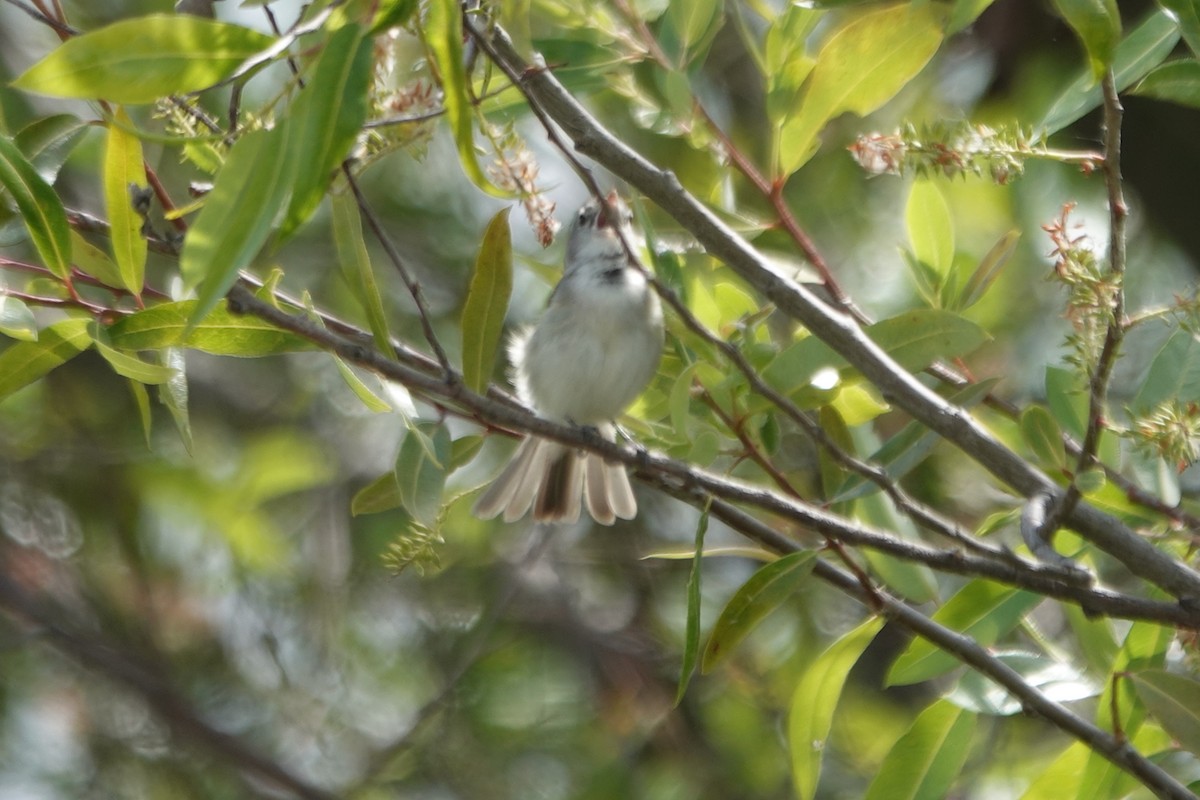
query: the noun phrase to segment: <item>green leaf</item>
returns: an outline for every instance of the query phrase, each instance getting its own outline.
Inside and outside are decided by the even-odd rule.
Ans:
[[[431,0],[424,30],[427,43],[443,87],[443,102],[462,166],[466,174],[477,187],[494,196],[507,197],[508,193],[495,186],[485,175],[477,160],[474,138],[473,107],[468,93],[469,85],[463,54],[463,30],[460,3],[455,0]]]
[[[1129,674],[1139,696],[1149,711],[1169,734],[1185,749],[1194,753],[1200,752],[1200,682],[1187,675],[1172,673],[1157,668]]]
[[[104,341],[107,336],[96,334],[94,338],[94,345],[97,351],[109,364],[116,373],[131,380],[144,384],[153,385],[165,383],[175,377],[176,370],[164,365],[148,363],[134,356],[116,349]]]
[[[88,348],[92,341],[87,329],[89,324],[87,319],[67,319],[56,323],[41,330],[36,341],[15,343],[0,353],[0,399],[35,381]]]
[[[909,729],[893,746],[882,763],[865,796],[866,800],[932,800],[947,797],[968,755],[976,721],[975,715],[945,700],[940,700],[922,711]]]
[[[910,372],[920,371],[939,359],[951,359],[972,352],[986,340],[986,334],[978,325],[952,312],[939,309],[915,309],[875,323],[867,328],[867,335],[887,352],[889,356]]]
[[[69,39],[15,80],[12,85],[16,88],[57,97],[106,100],[130,104],[149,103],[168,95],[189,93],[210,87],[229,75],[246,59],[271,45],[273,38],[240,26],[192,16],[160,14],[124,20]]]
[[[152,414],[150,406],[149,394],[145,384],[135,380],[128,380],[127,382],[134,399],[142,429],[145,443],[149,449],[151,444],[152,428]]]
[[[391,405],[375,394],[341,358],[334,355],[334,360],[340,374],[345,382],[367,409],[375,413],[385,413],[393,410]]]
[[[90,243],[76,229],[71,229],[70,234],[73,264],[77,269],[85,274],[95,278],[107,286],[118,289],[123,288],[124,281],[118,266],[104,251]]]
[[[1087,52],[1092,73],[1095,79],[1102,77],[1112,62],[1121,33],[1121,21],[1115,0],[1053,0],[1055,8],[1081,39]]]
[[[1046,369],[1045,384],[1048,407],[1061,428],[1078,440],[1084,436],[1089,405],[1087,391],[1079,374],[1074,371],[1051,366]]]
[[[1075,742],[1060,753],[1054,760],[1033,782],[1022,796],[1020,800],[1060,800],[1074,796],[1078,788],[1090,750],[1083,742]]]
[[[822,756],[832,723],[834,713],[848,673],[884,623],[881,618],[870,618],[826,649],[804,672],[792,696],[788,718],[788,737],[796,797],[800,800],[811,800],[815,797],[820,773]]]
[[[871,572],[889,589],[913,604],[932,602],[939,599],[938,579],[932,569],[925,564],[905,559],[871,548],[864,548],[862,554],[869,566]],[[880,530],[889,531],[898,538],[918,544],[924,542],[910,519],[898,513],[893,502],[878,490],[858,499],[854,506],[856,517]]]
[[[288,149],[289,125],[286,121],[271,131],[254,131],[244,135],[232,148],[211,192],[206,197],[204,207],[186,236],[180,259],[180,271],[188,288],[199,287],[197,303],[190,323],[195,324],[211,311],[237,279],[238,272],[249,265],[264,245],[289,189],[293,170],[289,168]]]
[[[709,522],[709,508],[706,504],[697,522],[694,551],[692,555],[692,563],[687,586],[687,616],[685,636],[685,643],[675,701],[676,707],[682,701],[691,678],[694,673],[699,654],[699,643],[701,620],[701,567],[704,550],[704,541]]]
[[[1145,414],[1165,402],[1175,399],[1185,402],[1200,401],[1200,339],[1186,330],[1179,330],[1171,335],[1152,359],[1146,377],[1130,407],[1135,414]]]
[[[863,116],[881,107],[919,73],[936,51],[942,41],[941,10],[932,2],[917,5],[899,4],[856,16],[832,35],[820,50],[797,113],[785,122],[780,133],[779,150],[783,175],[790,175],[806,162],[816,150],[818,135],[828,121],[847,111]]]
[[[1200,62],[1193,60],[1180,60],[1167,63],[1152,70],[1135,88],[1132,93],[1138,95],[1166,101],[1189,107],[1200,108]]]
[[[974,22],[982,12],[986,10],[995,0],[955,0],[952,9],[950,17],[946,27],[946,35],[949,36],[963,30]]]
[[[1019,623],[1022,617],[1043,599],[1040,595],[978,579],[967,584],[945,603],[933,616],[934,621],[973,638],[982,646],[990,646]],[[914,639],[892,666],[886,680],[888,686],[921,683],[960,665],[955,658],[924,639]]]
[[[31,309],[22,301],[12,296],[0,293],[0,334],[19,341],[33,342],[37,340],[38,334],[36,319]]]
[[[37,119],[17,133],[14,142],[43,180],[52,185],[55,181],[59,171],[74,147],[89,129],[88,124],[74,115],[59,114]]]
[[[1159,0],[1159,4],[1173,13],[1178,21],[1178,26],[1183,37],[1194,56],[1200,57],[1200,0]]]
[[[905,216],[909,239],[913,254],[921,262],[929,266],[944,281],[952,266],[955,249],[954,229],[949,207],[938,185],[930,179],[918,178],[913,183],[906,206]]]
[[[158,399],[168,409],[184,447],[190,455],[193,451],[193,438],[190,424],[189,403],[189,393],[185,367],[185,358],[182,350],[175,348],[164,348],[159,353],[163,366],[174,368],[174,377],[158,387]],[[111,327],[109,331],[110,338],[114,335]]]
[[[45,266],[60,279],[68,282],[70,275],[71,251],[70,232],[64,208],[56,193],[25,158],[11,139],[0,135],[0,185],[7,189],[15,202],[35,247]]]
[[[351,502],[351,512],[353,516],[384,512],[400,507],[403,501],[399,484],[395,471],[391,470],[384,474],[357,492]]]
[[[467,386],[477,392],[485,391],[491,378],[498,348],[502,339],[504,321],[512,289],[512,246],[508,217],[510,209],[506,207],[497,213],[489,223],[483,237],[461,317],[463,378]]]
[[[219,355],[254,357],[313,349],[309,343],[254,316],[230,313],[224,303],[220,304],[199,323],[189,329],[189,320],[195,316],[197,301],[183,301],[158,305],[124,317],[109,328],[109,335],[115,347],[129,351],[184,347]]]
[[[1169,14],[1161,10],[1154,13],[1127,35],[1117,48],[1113,61],[1113,68],[1117,89],[1123,90],[1158,66],[1173,49],[1179,38],[1179,28]],[[1057,95],[1035,130],[1043,135],[1050,135],[1066,127],[1100,105],[1102,93],[1089,67],[1081,71],[1062,92]]]
[[[939,436],[920,423],[912,420],[900,432],[893,435],[868,460],[883,467],[892,481],[899,481],[926,458],[940,440]],[[831,503],[844,502],[880,490],[877,485],[858,475],[850,475],[830,500]],[[984,398],[996,383],[994,378],[966,386],[947,398],[952,403],[967,409]]]
[[[354,143],[367,116],[367,95],[373,61],[373,40],[363,35],[358,25],[348,25],[335,31],[325,45],[312,77],[293,105],[290,114],[292,131],[288,143],[293,149],[291,164],[303,166],[297,170],[290,203],[281,227],[281,237],[287,237],[313,214],[325,193],[332,173],[341,163]]]
[[[692,0],[688,2],[677,2],[669,4],[663,17],[663,38],[675,45],[669,49],[678,53],[677,63],[683,67],[704,51],[719,28],[722,17],[722,0]]]
[[[340,263],[349,283],[363,307],[377,348],[390,358],[395,358],[395,352],[391,344],[386,315],[363,235],[360,212],[355,198],[350,193],[332,196],[332,216],[334,239]]]
[[[108,126],[104,165],[104,198],[109,217],[112,251],[119,269],[121,286],[136,296],[140,296],[143,287],[145,266],[147,257],[147,242],[142,233],[143,218],[133,208],[131,190],[147,184],[141,141],[127,130],[133,125],[126,112],[118,107],[115,111],[113,120]]]
[[[1050,412],[1041,406],[1029,406],[1020,416],[1020,427],[1026,442],[1043,468],[1061,469],[1067,466],[1066,454],[1061,431]]]
[[[811,551],[801,551],[789,554],[760,568],[733,596],[722,611],[710,635],[702,658],[701,671],[706,674],[723,662],[749,633],[772,611],[792,596],[814,567],[816,554]]]
[[[806,42],[809,36],[823,17],[825,12],[792,3],[774,21],[766,34],[764,53],[765,62],[763,71],[767,82],[767,113],[770,120],[783,120],[796,106],[797,94],[816,61],[807,55]]]
[[[967,280],[956,306],[958,310],[967,309],[980,300],[995,281],[1011,257],[1020,238],[1020,230],[1013,229],[1003,235],[981,260],[978,266]]]
[[[423,423],[410,428],[402,443],[397,457],[395,471],[403,506],[415,519],[430,528],[434,527],[440,509],[443,490],[451,455],[451,445],[450,434],[444,425]]]

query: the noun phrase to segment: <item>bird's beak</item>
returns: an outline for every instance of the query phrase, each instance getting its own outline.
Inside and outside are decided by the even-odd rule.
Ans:
[[[606,205],[602,206],[597,217],[597,227],[601,229],[611,226],[608,217],[608,211],[615,208],[619,201],[619,197],[616,191],[613,190],[605,197]]]

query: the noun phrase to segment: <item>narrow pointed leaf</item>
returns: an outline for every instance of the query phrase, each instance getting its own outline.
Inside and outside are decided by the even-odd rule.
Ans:
[[[1179,40],[1179,28],[1169,14],[1161,10],[1154,13],[1125,37],[1116,50],[1113,61],[1113,70],[1118,90],[1122,91],[1160,64]],[[1101,88],[1096,82],[1090,68],[1085,68],[1056,98],[1036,129],[1045,135],[1052,134],[1066,127],[1100,105],[1102,98]]]
[[[701,673],[708,673],[726,659],[743,639],[772,611],[794,594],[799,586],[811,572],[815,564],[815,552],[803,551],[789,554],[760,568],[733,596],[722,611],[710,635],[703,655]]]
[[[506,207],[496,214],[489,223],[483,238],[462,314],[462,365],[464,381],[468,387],[477,392],[483,392],[489,383],[503,333],[503,325],[512,289],[512,248],[508,217],[510,209]]]
[[[149,103],[167,95],[187,93],[210,87],[229,75],[247,58],[272,44],[273,38],[241,26],[187,15],[159,14],[124,20],[69,39],[15,80],[12,85],[16,88],[58,97],[107,100],[131,104]]]
[[[395,359],[395,352],[391,344],[386,315],[363,235],[360,212],[355,199],[348,194],[339,194],[332,197],[332,216],[334,239],[340,263],[350,285],[356,293],[363,308],[376,345],[383,354]]]
[[[1200,57],[1200,0],[1159,0],[1159,4],[1172,12],[1176,17],[1182,36],[1195,57]]]
[[[957,304],[959,310],[967,309],[980,300],[995,281],[1011,257],[1020,238],[1020,230],[1013,229],[1003,235],[981,260],[978,266],[967,280]]]
[[[889,751],[865,795],[866,800],[930,800],[947,797],[968,755],[976,720],[974,714],[944,700],[940,700],[922,711],[909,729]]]
[[[391,405],[375,394],[341,358],[334,355],[334,360],[340,374],[345,382],[367,409],[375,413],[384,413],[392,411]]]
[[[1131,678],[1143,703],[1163,728],[1186,750],[1196,753],[1200,752],[1200,682],[1187,675],[1173,673],[1157,669],[1151,669],[1132,673]]]
[[[351,502],[351,512],[353,516],[389,511],[400,507],[403,502],[399,483],[396,472],[392,470],[387,472],[357,492]]]
[[[332,174],[347,156],[367,116],[367,94],[373,60],[373,40],[365,36],[357,25],[347,25],[334,32],[324,47],[313,76],[292,107],[290,144],[295,150],[291,163],[304,166],[296,171],[295,185],[287,213],[281,228],[281,236],[288,236],[313,214],[325,193]]]
[[[70,231],[63,205],[51,186],[43,179],[10,139],[0,134],[0,184],[12,197],[29,233],[30,238],[45,266],[61,279],[68,280],[70,275],[71,250]]]
[[[275,220],[291,185],[287,143],[289,126],[286,121],[271,131],[257,131],[246,134],[235,144],[205,201],[204,207],[186,237],[180,260],[180,270],[188,287],[198,287],[198,300],[191,323],[195,324],[211,310],[235,282],[239,271],[249,266],[269,237]]]
[[[152,426],[152,414],[150,406],[149,394],[145,384],[135,380],[126,380],[133,396],[145,442],[148,448],[151,444]]]
[[[0,353],[0,399],[5,397],[37,380],[88,348],[92,342],[87,330],[89,322],[84,319],[67,319],[41,329],[37,341],[15,343]]]
[[[791,756],[795,795],[800,800],[811,800],[815,797],[820,774],[822,757],[835,712],[847,675],[884,623],[880,618],[872,617],[831,645],[805,670],[792,696],[788,718],[788,738]]]
[[[97,340],[94,344],[98,352],[109,364],[116,373],[131,380],[144,384],[153,385],[165,383],[175,377],[175,370],[166,366],[145,362],[135,356],[120,351],[101,341]]]
[[[783,174],[791,174],[808,160],[816,148],[818,135],[827,122],[844,112],[853,112],[861,116],[878,109],[918,74],[936,51],[942,40],[941,10],[935,3],[898,4],[859,15],[835,32],[819,51],[797,113],[783,124],[779,146]]]
[[[963,587],[933,615],[933,619],[945,626],[968,635],[984,646],[990,646],[1019,623],[1023,615],[1044,599],[1039,595],[983,580],[974,580]],[[905,685],[925,681],[956,667],[961,662],[924,639],[915,639],[893,664],[887,676],[887,685]]]
[[[463,32],[460,3],[455,0],[431,0],[425,27],[426,40],[439,74],[443,90],[443,102],[462,166],[468,177],[482,190],[497,197],[506,197],[507,193],[495,186],[484,173],[477,160],[474,140],[473,107],[468,94],[469,82],[463,56]]]
[[[1020,426],[1022,434],[1030,448],[1043,467],[1049,469],[1062,469],[1067,465],[1066,454],[1061,431],[1050,412],[1042,406],[1030,406],[1020,416]]]
[[[119,267],[107,253],[89,242],[79,232],[72,228],[70,232],[73,265],[80,271],[100,281],[106,286],[116,289],[124,289],[124,280]]]
[[[132,124],[126,112],[118,107],[108,127],[104,164],[104,196],[110,224],[111,247],[121,276],[121,286],[136,296],[140,296],[144,280],[144,272],[147,256],[147,242],[141,232],[143,220],[132,206],[131,189],[143,187],[147,183],[140,140],[128,130]]]
[[[158,399],[168,410],[187,452],[191,454],[193,450],[193,437],[190,423],[189,402],[189,391],[185,368],[185,357],[182,350],[173,347],[164,349],[159,353],[162,365],[174,369],[174,377],[158,387]]]
[[[709,509],[707,504],[697,523],[691,569],[687,586],[687,616],[685,638],[685,643],[675,701],[676,706],[682,701],[695,669],[699,655],[699,642],[701,622],[701,603],[702,555],[704,551],[704,541],[709,522]]]

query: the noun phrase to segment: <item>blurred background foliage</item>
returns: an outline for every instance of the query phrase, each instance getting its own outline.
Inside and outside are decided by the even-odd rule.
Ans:
[[[865,611],[828,587],[810,583],[767,619],[718,671],[696,676],[678,708],[673,706],[684,639],[690,561],[643,557],[692,547],[697,512],[644,490],[638,519],[609,530],[583,523],[558,531],[478,522],[469,515],[470,496],[450,502],[423,561],[396,574],[396,549],[413,543],[404,510],[350,516],[352,497],[392,467],[407,425],[401,414],[369,412],[324,353],[240,359],[186,351],[190,451],[165,406],[154,403],[148,433],[128,384],[91,350],[0,404],[0,561],[6,574],[170,679],[209,723],[266,751],[301,777],[351,798],[780,798],[793,796],[784,718],[797,678],[825,647],[859,622]],[[528,0],[506,4],[502,17],[522,48],[534,48],[613,131],[716,208],[784,268],[814,277],[772,217],[766,200],[736,174],[692,106],[692,93],[742,154],[770,165],[769,99],[746,42],[761,43],[782,2],[697,3],[712,19],[680,22],[692,4],[650,0]],[[865,120],[843,115],[824,132],[821,150],[782,186],[783,196],[856,302],[878,320],[925,304],[905,262],[905,209],[912,178],[868,177],[845,151],[859,134],[948,119],[1001,125],[1036,120],[1083,61],[1076,38],[1045,4],[996,0],[967,28],[951,37],[896,99]],[[39,634],[6,617],[0,625],[0,794],[6,798],[231,797],[269,793],[185,737],[172,736],[140,696],[35,643]],[[956,260],[974,266],[1008,230],[1022,234],[994,289],[965,313],[991,337],[969,362],[973,375],[999,378],[998,393],[1018,403],[1044,400],[1044,368],[1066,360],[1063,291],[1048,280],[1050,243],[1041,230],[1069,200],[1093,237],[1106,231],[1103,182],[1072,165],[1036,160],[1007,186],[974,177],[937,181],[954,221]],[[485,196],[463,174],[451,135],[436,121],[397,132],[360,180],[426,295],[440,338],[458,361],[459,313],[484,226],[505,203]],[[1192,289],[1200,248],[1194,198],[1200,167],[1197,110],[1131,96],[1125,131],[1127,189],[1132,205],[1130,307],[1160,304]],[[880,689],[905,636],[885,627],[851,673],[825,753],[820,797],[860,797],[915,714],[952,685],[952,679]],[[979,718],[952,796],[1041,798],[1035,779],[1070,742],[1060,732],[1013,712]],[[758,304],[726,269],[689,243],[672,221],[643,203],[642,220],[657,236],[656,269],[683,290],[696,314],[725,332]],[[285,270],[279,288],[361,323],[361,310],[337,259],[328,202],[272,259]],[[1016,504],[943,445],[904,484],[969,527]],[[672,355],[634,413],[638,435],[678,456],[732,470],[733,439],[706,422],[683,439],[666,427],[674,381],[683,367]],[[510,90],[486,106],[493,121],[510,120],[529,148],[563,220],[587,195]],[[512,214],[518,266],[509,318],[514,326],[535,317],[553,285],[563,243],[542,250],[531,227]],[[82,132],[54,185],[68,207],[102,216],[100,128]],[[11,4],[0,4],[0,75],[6,83],[58,45],[56,35]],[[1012,641],[1046,647],[1062,630],[1109,629],[1097,642],[1119,641],[1128,628],[1051,607],[1024,617]],[[742,558],[710,558],[703,565],[702,621],[706,629],[757,564]],[[53,101],[2,87],[3,128],[12,133],[50,112],[96,117],[85,102]],[[170,2],[63,2],[70,21],[81,29],[171,8]],[[178,199],[207,175],[172,147],[145,140],[146,158]],[[393,335],[420,342],[420,322],[395,271],[376,267]],[[1114,389],[1120,407],[1167,334],[1165,326],[1133,335]],[[446,498],[462,495],[488,478],[511,444],[491,435],[478,460],[450,477]],[[397,89],[430,77],[418,43],[404,32],[388,43]],[[787,430],[780,450],[799,485],[820,486],[817,457]],[[907,421],[893,412],[853,431],[859,450],[869,453]],[[1097,150],[1099,124],[1093,112],[1054,138],[1064,149]],[[629,40],[631,18],[642,18],[677,70],[663,70]],[[246,108],[269,102],[288,78],[280,63],[246,87]],[[260,3],[217,2],[220,18],[270,31]],[[147,281],[168,289],[176,272],[172,258],[151,254]],[[29,253],[5,208],[3,254]],[[860,513],[886,528],[904,528],[888,507],[864,505]],[[1065,679],[1066,694],[1095,695],[1095,673]],[[1014,424],[983,411],[999,435],[1024,448]],[[929,597],[949,598],[965,581],[938,575]],[[714,547],[744,544],[714,522],[706,540]],[[1130,27],[1156,7],[1131,1],[1120,8]],[[227,112],[228,89],[203,96],[215,119]],[[301,3],[279,0],[269,8],[287,26]],[[826,27],[862,8],[832,2]],[[142,106],[131,113],[144,130],[163,124]],[[406,406],[403,389],[375,386],[399,410]],[[479,434],[470,424],[447,421],[455,440]],[[1149,458],[1137,470],[1156,478]]]

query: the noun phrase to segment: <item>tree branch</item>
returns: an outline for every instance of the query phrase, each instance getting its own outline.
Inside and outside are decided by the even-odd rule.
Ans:
[[[1046,491],[1057,498],[1064,492],[1045,475],[1002,444],[962,408],[950,404],[894,362],[851,318],[836,312],[800,284],[771,265],[759,253],[684,189],[673,173],[659,169],[613,135],[585,110],[542,63],[532,67],[517,53],[506,33],[497,26],[486,34],[467,21],[470,34],[487,42],[495,57],[513,73],[519,75],[521,86],[571,139],[577,151],[588,156],[644,193],[693,235],[713,255],[725,263],[778,308],[799,321],[851,363],[892,402],[953,444],[999,479],[1028,497]],[[1200,608],[1200,574],[1155,548],[1118,520],[1082,502],[1073,509],[1066,520],[1088,540],[1126,565],[1132,572],[1161,587],[1193,607]]]

